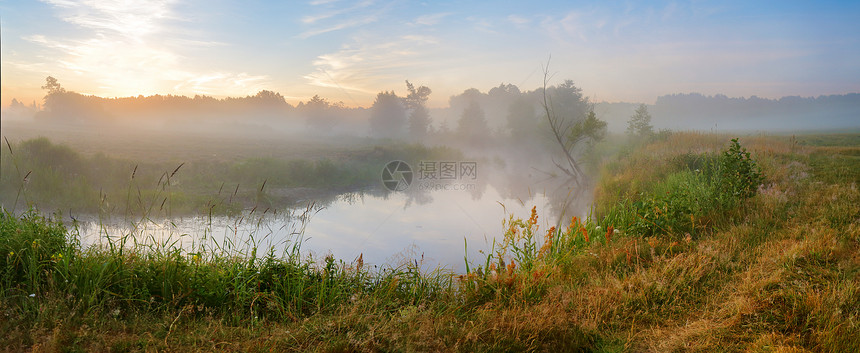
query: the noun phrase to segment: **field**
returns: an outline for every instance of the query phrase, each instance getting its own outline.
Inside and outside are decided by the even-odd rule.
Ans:
[[[96,129],[76,125],[60,126],[38,126],[4,121],[3,134],[7,138],[0,152],[3,167],[0,171],[0,199],[9,209],[14,204],[20,212],[35,204],[43,210],[64,212],[68,221],[70,214],[105,214],[161,217],[197,214],[237,214],[240,210],[253,208],[272,209],[295,206],[309,199],[325,200],[343,192],[366,189],[379,184],[381,165],[396,159],[410,161],[415,166],[420,159],[454,158],[461,155],[459,151],[444,147],[430,147],[393,141],[343,136],[317,137],[277,134],[259,129],[252,138],[245,134],[169,132],[164,130],[132,130],[114,126]]]
[[[510,215],[503,238],[480,259],[471,259],[468,273],[422,272],[416,265],[370,268],[361,261],[303,258],[298,243],[290,254],[279,258],[251,245],[187,254],[169,246],[116,244],[100,248],[81,249],[68,226],[34,212],[5,212],[0,219],[0,282],[0,342],[6,351],[237,351],[324,351],[538,351],[667,352],[671,351],[832,352],[860,351],[860,142],[860,135],[818,136],[732,136],[678,131],[640,145],[627,145],[601,162],[593,215],[541,230],[537,220],[545,214]]]

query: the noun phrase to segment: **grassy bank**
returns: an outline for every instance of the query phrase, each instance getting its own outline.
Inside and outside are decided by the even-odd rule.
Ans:
[[[231,252],[185,253],[169,248],[111,246],[83,249],[67,238],[68,227],[34,213],[1,215],[0,257],[3,267],[0,332],[6,350],[63,351],[566,351],[784,351],[843,352],[860,350],[860,191],[856,188],[860,167],[856,146],[811,146],[787,137],[743,137],[735,144],[729,136],[694,133],[676,133],[643,146],[626,149],[603,164],[593,217],[541,230],[538,214],[512,216],[494,248],[485,250],[487,258],[472,259],[468,274],[423,273],[415,266],[368,268],[359,260],[347,263],[333,258],[316,259],[301,257],[298,250],[278,258],[250,245]]]
[[[194,158],[187,160],[175,160],[167,155],[162,161],[136,163],[129,159],[101,154],[83,155],[67,145],[55,144],[46,138],[36,138],[13,144],[6,141],[0,152],[0,200],[6,208],[26,209],[34,205],[49,212],[57,210],[78,214],[146,215],[150,217],[163,217],[187,214],[230,214],[249,208],[284,208],[309,198],[322,199],[343,192],[378,186],[382,167],[391,160],[405,160],[417,165],[417,161],[461,157],[460,152],[453,149],[387,142],[380,145],[369,144],[332,152],[332,158],[295,158],[287,159],[264,155],[230,159]]]

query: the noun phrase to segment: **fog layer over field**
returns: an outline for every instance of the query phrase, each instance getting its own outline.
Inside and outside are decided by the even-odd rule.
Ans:
[[[449,98],[446,108],[428,108],[425,103],[432,92],[431,88],[406,81],[402,89],[379,92],[371,107],[352,107],[317,96],[293,106],[280,93],[264,90],[252,96],[217,99],[206,95],[186,96],[162,95],[110,98],[83,95],[64,88],[56,79],[49,77],[45,86],[47,94],[43,102],[26,103],[15,100],[2,110],[2,119],[54,126],[75,124],[101,129],[113,127],[135,130],[185,131],[195,133],[225,132],[234,137],[247,133],[255,137],[267,133],[329,136],[336,135],[382,138],[394,138],[416,142],[439,142],[440,137],[457,135],[472,140],[486,140],[533,132],[544,119],[541,106],[543,91],[540,87],[527,89],[504,83],[483,91],[472,87]],[[762,131],[825,130],[856,128],[860,117],[860,93],[812,97],[785,97],[778,99],[687,93],[659,96],[655,104],[647,105],[656,128],[720,131]],[[640,102],[593,102],[571,79],[548,88],[555,105],[589,104],[600,118],[605,121],[610,132],[624,132],[627,122]],[[573,119],[585,117],[581,110],[565,114],[580,114]]]
[[[9,143],[3,151],[1,198],[4,208],[22,210],[33,205],[46,211],[60,211],[68,218],[116,216],[161,219],[198,215],[247,218],[257,210],[278,213],[312,204],[337,210],[340,214],[322,213],[320,224],[344,226],[346,220],[353,219],[351,228],[316,230],[319,237],[336,240],[337,234],[366,239],[379,232],[401,239],[433,240],[443,247],[438,225],[459,217],[454,230],[477,226],[466,238],[490,240],[502,231],[495,223],[512,212],[527,213],[532,205],[538,207],[547,227],[562,224],[574,216],[587,218],[601,158],[620,149],[626,139],[659,138],[670,128],[718,131],[775,132],[857,128],[860,94],[808,98],[788,97],[777,100],[684,94],[659,97],[654,105],[594,102],[571,80],[552,82],[548,72],[546,86],[525,90],[511,84],[501,84],[484,92],[473,87],[451,97],[447,108],[431,109],[425,105],[433,89],[406,80],[401,90],[379,92],[371,108],[351,107],[316,96],[293,107],[280,93],[264,90],[252,96],[219,99],[200,95],[192,97],[166,95],[110,98],[83,95],[66,89],[53,77],[46,78],[44,104],[15,102],[3,112],[2,133]],[[384,184],[386,177],[406,179],[402,171],[385,169],[395,160],[410,164],[408,185]],[[419,214],[395,213],[411,206],[423,206]],[[462,211],[440,218],[427,217],[458,208]],[[396,252],[404,243],[379,252]],[[388,221],[395,214],[404,219],[394,223]],[[400,224],[399,228],[386,230],[385,224]]]

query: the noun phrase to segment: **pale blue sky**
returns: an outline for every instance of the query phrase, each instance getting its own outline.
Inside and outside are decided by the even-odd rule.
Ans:
[[[14,98],[27,102],[45,95],[39,87],[50,74],[68,89],[107,97],[160,94],[242,96],[266,89],[280,92],[293,104],[317,94],[353,106],[368,106],[380,90],[405,91],[404,79],[433,89],[430,106],[446,106],[449,97],[473,86],[484,92],[501,83],[513,83],[526,90],[541,86],[541,67],[550,55],[554,83],[570,78],[594,101],[653,102],[659,95],[691,92],[776,98],[787,95],[811,96],[860,92],[860,2],[856,1],[494,1],[268,1],[173,0],[150,1],[72,0],[0,1],[0,25],[2,29],[2,106]]]

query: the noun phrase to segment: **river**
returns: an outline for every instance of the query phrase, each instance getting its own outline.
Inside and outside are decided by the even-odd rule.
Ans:
[[[78,227],[82,244],[86,246],[96,244],[107,245],[110,238],[116,245],[126,235],[126,247],[136,242],[160,249],[180,248],[191,253],[200,251],[245,256],[256,246],[258,257],[270,249],[278,256],[283,256],[299,244],[302,257],[311,256],[318,260],[330,254],[341,261],[352,262],[360,256],[367,266],[398,266],[407,262],[418,263],[425,271],[440,267],[461,273],[465,271],[465,257],[473,264],[480,263],[494,243],[503,240],[504,230],[503,221],[512,215],[517,218],[529,218],[533,206],[537,210],[542,231],[573,215],[583,218],[587,210],[587,201],[564,206],[572,196],[557,187],[538,191],[527,188],[514,193],[509,189],[503,192],[489,182],[398,192],[381,191],[344,193],[323,203],[311,203],[278,212],[248,210],[238,216],[197,216],[155,220],[146,218],[129,220],[91,219],[80,223]]]

